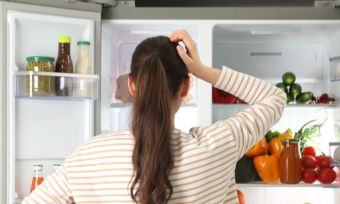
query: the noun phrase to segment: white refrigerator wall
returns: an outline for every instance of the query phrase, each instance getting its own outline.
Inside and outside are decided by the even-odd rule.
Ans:
[[[75,68],[78,55],[78,51],[76,42],[80,40],[87,40],[91,42],[90,56],[92,60],[92,69],[94,69],[94,31],[95,33],[94,21],[82,18],[64,17],[57,15],[51,15],[17,11],[13,10],[8,12],[7,20],[8,20],[8,72],[10,96],[10,133],[7,139],[10,152],[8,156],[8,165],[10,174],[9,178],[10,200],[17,198],[21,199],[29,194],[33,170],[32,164],[44,164],[44,176],[47,177],[52,171],[54,163],[62,164],[65,157],[86,141],[87,138],[93,136],[94,132],[94,102],[87,100],[57,100],[16,98],[15,95],[16,86],[14,72],[26,70],[26,56],[51,56],[57,59],[58,49],[58,44],[57,39],[58,35],[69,35],[72,37],[71,56]]]
[[[145,21],[133,20],[135,21],[104,20],[102,27],[102,88],[101,92],[102,96],[101,106],[102,112],[102,131],[118,131],[129,127],[130,123],[131,109],[130,105],[123,104],[119,100],[115,99],[115,95],[117,88],[117,77],[130,73],[131,56],[137,44],[146,38],[159,35],[169,36],[174,30],[181,29],[186,29],[198,43],[201,36],[201,28],[197,25],[197,21]],[[202,124],[200,117],[206,112],[206,119],[210,121],[209,114],[210,110],[207,111],[202,108],[206,103],[210,101],[210,86],[192,77],[192,86],[190,93],[192,100],[180,108],[176,115],[175,123],[176,127],[187,132],[192,127]],[[208,92],[199,89],[203,87],[207,87]]]

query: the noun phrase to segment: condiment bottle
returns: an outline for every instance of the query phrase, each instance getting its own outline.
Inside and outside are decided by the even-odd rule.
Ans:
[[[78,59],[76,65],[75,72],[79,74],[90,74],[91,72],[90,59],[89,54],[90,42],[88,41],[79,41],[78,43],[77,41],[78,49]],[[81,78],[80,77],[77,81],[76,90],[75,89],[76,96],[86,97],[91,95],[90,91],[91,89],[90,83],[85,79]]]
[[[43,169],[43,165],[33,165],[33,173],[34,171],[33,175],[31,187],[30,192],[34,191],[37,186],[41,184],[44,180],[42,173]]]
[[[291,139],[289,140],[282,140],[283,149],[280,156],[280,179],[281,183],[290,184],[295,184],[300,182],[301,180],[301,158],[299,146],[299,140]]]
[[[71,37],[67,35],[62,35],[58,36],[58,57],[56,63],[56,67],[55,65],[56,72],[67,73],[73,73],[73,64],[71,59],[70,52]],[[68,96],[72,95],[72,78],[64,77],[57,77],[56,80],[56,95],[59,96]]]

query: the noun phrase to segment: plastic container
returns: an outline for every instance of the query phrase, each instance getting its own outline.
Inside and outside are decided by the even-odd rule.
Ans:
[[[26,89],[27,94],[31,96],[36,96],[53,95],[54,93],[54,86],[55,82],[53,77],[45,76],[33,76],[31,77],[27,77],[26,80],[27,84]],[[41,72],[53,72],[55,71],[54,64],[53,66],[54,59],[53,57],[43,56],[30,56],[26,58],[27,62],[26,70],[28,71]]]

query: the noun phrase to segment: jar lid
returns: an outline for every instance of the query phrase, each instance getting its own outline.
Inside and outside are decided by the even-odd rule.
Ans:
[[[52,61],[53,63],[54,59],[53,57],[45,56],[29,56],[25,59],[28,61]]]
[[[77,45],[90,45],[90,42],[89,41],[85,41],[81,40],[83,41],[79,41],[78,40]]]
[[[283,139],[282,142],[287,143],[297,143],[301,141],[297,139],[296,139]]]
[[[71,36],[67,35],[59,35],[58,38],[58,43],[71,43]]]
[[[35,164],[37,165],[33,165],[33,170],[38,171],[42,171],[43,167],[43,165],[39,164]]]

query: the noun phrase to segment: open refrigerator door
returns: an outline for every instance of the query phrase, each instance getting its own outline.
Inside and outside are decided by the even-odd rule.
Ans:
[[[7,119],[6,154],[7,166],[6,203],[20,203],[23,198],[29,194],[32,180],[33,165],[44,165],[43,176],[46,177],[54,171],[53,164],[63,164],[64,158],[86,141],[89,137],[93,136],[95,131],[95,101],[98,97],[98,72],[98,57],[101,52],[97,52],[100,32],[96,28],[100,23],[100,13],[51,8],[46,7],[7,3],[6,8],[7,34],[7,62],[6,66],[7,92]],[[57,39],[59,35],[68,35],[72,37],[71,48],[71,57],[76,65],[78,54],[77,41],[85,40],[90,43],[89,57],[91,70],[89,74],[83,74],[48,72],[41,72],[41,70],[27,71],[28,67],[26,60],[30,56],[49,56],[56,59],[58,55],[58,46]],[[68,96],[57,96],[54,92],[54,83],[59,77],[72,82],[73,92]],[[80,84],[85,84],[91,91],[86,95],[77,95],[76,89]],[[31,92],[37,87],[43,92]]]

